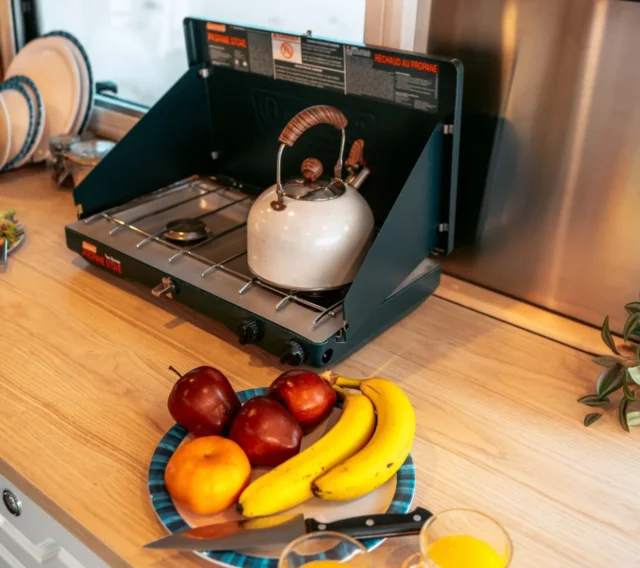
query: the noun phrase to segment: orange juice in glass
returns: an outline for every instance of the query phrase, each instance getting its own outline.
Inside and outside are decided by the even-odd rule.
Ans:
[[[366,549],[356,540],[340,533],[327,531],[306,534],[289,544],[283,551],[278,564],[278,568],[374,568]]]
[[[512,545],[509,537],[500,524],[485,514],[475,511],[463,509],[452,509],[434,516],[423,526],[420,537],[421,553],[406,560],[403,568],[508,568],[512,555]]]

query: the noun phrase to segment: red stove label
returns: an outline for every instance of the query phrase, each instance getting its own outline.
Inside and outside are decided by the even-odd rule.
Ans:
[[[94,244],[84,241],[82,243],[82,256],[94,263],[105,267],[118,274],[122,274],[122,268],[121,261],[108,254],[102,255],[98,253],[98,249]]]
[[[82,246],[83,252],[86,251],[96,254],[97,252],[97,247],[94,245],[85,241],[83,241]]]

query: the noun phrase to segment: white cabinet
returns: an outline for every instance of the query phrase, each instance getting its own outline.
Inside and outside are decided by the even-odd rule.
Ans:
[[[0,557],[0,568],[109,568],[104,562],[23,493],[7,480],[0,475]],[[11,510],[20,512],[19,516],[12,514]]]

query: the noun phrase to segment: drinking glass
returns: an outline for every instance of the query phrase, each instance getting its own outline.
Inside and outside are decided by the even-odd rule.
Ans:
[[[278,566],[280,568],[374,568],[372,561],[364,547],[357,541],[352,538],[340,533],[327,531],[311,533],[302,536],[290,543],[284,550],[281,555]]]
[[[404,561],[403,568],[464,568],[469,565],[478,568],[507,568],[510,564],[512,556],[512,543],[504,528],[495,520],[481,512],[465,509],[450,509],[430,518],[422,528],[420,536],[421,553],[415,554]]]

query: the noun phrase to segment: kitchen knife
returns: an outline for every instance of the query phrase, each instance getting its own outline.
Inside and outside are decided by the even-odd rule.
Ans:
[[[424,508],[418,508],[406,514],[377,514],[350,518],[324,524],[312,518],[305,518],[302,514],[294,515],[284,515],[240,520],[198,527],[185,530],[146,544],[144,548],[182,550],[241,550],[277,544],[286,544],[305,533],[331,531],[343,533],[357,539],[394,537],[418,534],[426,521],[433,515]]]

